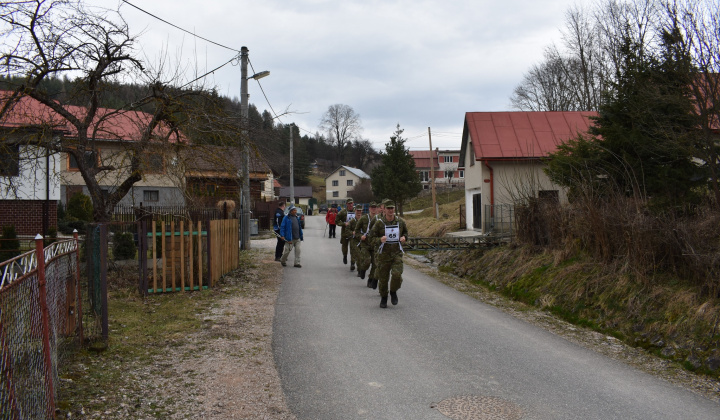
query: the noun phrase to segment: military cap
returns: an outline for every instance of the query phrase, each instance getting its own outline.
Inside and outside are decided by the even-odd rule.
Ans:
[[[384,204],[386,208],[395,208],[395,202],[389,199],[383,202],[386,204]]]
[[[375,201],[371,201],[373,202],[370,202],[369,207],[374,208],[372,207],[377,207],[378,205]]]
[[[385,198],[387,199],[383,199],[382,201],[382,205],[387,206],[387,203],[392,200]]]
[[[346,201],[346,204],[354,203],[353,199],[352,198],[348,198]]]
[[[358,206],[356,206],[355,209],[356,212],[360,211],[361,212],[363,211],[363,207],[360,205]]]

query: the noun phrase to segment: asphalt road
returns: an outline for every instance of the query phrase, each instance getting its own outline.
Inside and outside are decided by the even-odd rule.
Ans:
[[[523,419],[720,419],[720,405],[716,403],[574,344],[456,291],[406,266],[398,305],[379,309],[379,295],[343,263],[338,239],[323,238],[324,215],[307,217],[302,248],[302,268],[286,267],[277,305],[273,336],[273,350],[289,408],[301,420],[397,419],[510,418],[521,411]],[[479,412],[495,413],[498,417],[480,417]],[[457,413],[449,418],[436,407],[438,403],[446,413]]]

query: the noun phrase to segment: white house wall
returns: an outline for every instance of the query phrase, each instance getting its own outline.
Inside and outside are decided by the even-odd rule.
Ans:
[[[19,148],[19,176],[13,177],[0,177],[0,199],[7,200],[44,200],[48,198],[52,200],[60,200],[60,179],[59,175],[61,159],[59,154],[49,155],[49,172],[46,166],[45,148],[20,145]],[[49,182],[49,198],[46,194],[46,177]]]

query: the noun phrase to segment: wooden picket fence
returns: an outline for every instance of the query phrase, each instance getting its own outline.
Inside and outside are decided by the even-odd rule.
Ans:
[[[196,221],[181,221],[161,222],[159,228],[156,220],[150,220],[147,224],[140,222],[142,229],[139,236],[145,239],[140,245],[139,254],[145,256],[141,262],[141,269],[140,290],[149,293],[156,293],[201,290],[211,287],[225,274],[237,268],[239,264],[239,244],[238,219]],[[152,273],[149,280],[147,273]]]

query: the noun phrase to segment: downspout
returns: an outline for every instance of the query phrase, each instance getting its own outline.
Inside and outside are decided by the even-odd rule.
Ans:
[[[489,169],[490,175],[489,184],[490,182],[490,196],[491,212],[491,216],[493,215],[492,213],[494,210],[494,177],[493,168],[489,165],[488,160],[483,160],[484,165]]]

